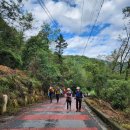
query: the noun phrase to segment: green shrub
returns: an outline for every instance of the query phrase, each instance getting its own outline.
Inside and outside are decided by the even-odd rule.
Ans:
[[[17,101],[20,107],[21,106],[25,106],[25,102],[23,98],[18,98]]]
[[[126,108],[125,111],[126,115],[130,117],[130,106]]]
[[[7,93],[9,90],[9,82],[7,78],[3,77],[1,77],[0,80],[0,92],[3,93]]]
[[[22,63],[21,56],[17,53],[10,50],[0,50],[0,64],[3,65],[13,68],[16,68],[22,66]]]
[[[101,93],[102,94],[102,98],[103,98],[109,101],[110,103],[111,101],[112,106],[115,108],[123,109],[127,107],[129,103],[129,97],[130,89],[130,85],[128,81],[122,80],[108,80],[108,84],[107,88],[104,88]]]

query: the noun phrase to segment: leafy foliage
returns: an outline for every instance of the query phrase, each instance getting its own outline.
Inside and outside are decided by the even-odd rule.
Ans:
[[[62,35],[60,34],[56,40],[55,43],[56,41],[56,48],[55,52],[58,57],[58,63],[61,64],[62,62],[62,57],[63,51],[66,47],[67,48],[68,45],[65,41]]]
[[[33,18],[32,19],[32,14],[27,12],[27,11],[23,13],[23,9],[22,11],[23,5],[22,0],[18,0],[17,2],[11,0],[7,1],[6,0],[2,0],[1,2],[0,0],[0,18],[4,19],[4,20],[9,22],[10,25],[13,25],[14,21],[18,27],[18,28],[21,27],[24,29],[22,30],[29,29],[30,29],[32,24]]]
[[[18,39],[22,37],[18,34],[16,34],[17,32],[10,28],[7,28],[8,30],[4,32],[0,35],[0,64],[2,64],[13,68],[18,67],[20,67],[22,65],[21,56],[21,51],[22,45],[20,40]]]
[[[16,54],[11,51],[0,50],[0,64],[3,65],[10,66],[8,67],[14,68],[22,66],[22,64],[21,57],[18,55],[19,56],[15,55]]]
[[[102,96],[106,98],[106,100],[110,101],[111,102],[113,107],[123,109],[127,107],[129,103],[130,98],[129,96],[130,90],[130,86],[129,82],[122,80],[110,80],[109,79],[107,88],[104,88],[102,91]]]

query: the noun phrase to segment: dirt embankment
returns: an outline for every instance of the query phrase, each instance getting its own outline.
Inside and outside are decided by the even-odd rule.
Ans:
[[[130,130],[130,108],[128,108],[125,110],[124,111],[118,110],[113,109],[109,103],[102,100],[99,100],[95,98],[89,98],[85,99],[88,100],[86,101],[90,103],[88,104],[90,104],[94,107],[99,110],[103,113],[109,118],[116,122],[126,129],[129,130]]]
[[[38,102],[43,100],[43,95],[41,83],[36,79],[35,78],[31,78],[28,74],[23,71],[19,70],[18,69],[14,70],[8,67],[1,65],[0,66],[0,114],[3,114],[3,111],[5,109],[6,109],[6,114],[7,113],[15,113],[19,108],[27,105],[33,103]],[[6,94],[7,95],[8,101],[7,100],[7,105],[6,107],[4,106],[5,104],[5,99],[3,98]],[[3,105],[5,108],[4,109],[3,108]]]

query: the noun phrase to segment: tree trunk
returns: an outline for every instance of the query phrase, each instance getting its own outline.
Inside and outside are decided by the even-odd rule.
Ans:
[[[122,73],[123,67],[123,63],[120,63],[120,76]]]
[[[128,79],[130,68],[130,59],[129,57],[128,64],[128,65],[126,69],[126,73],[125,80],[129,80]]]

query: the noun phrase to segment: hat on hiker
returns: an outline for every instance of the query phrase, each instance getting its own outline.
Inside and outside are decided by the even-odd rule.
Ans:
[[[52,89],[51,85],[49,89]]]
[[[78,90],[81,88],[79,87],[75,88]]]
[[[70,88],[67,88],[68,91],[70,91]]]

